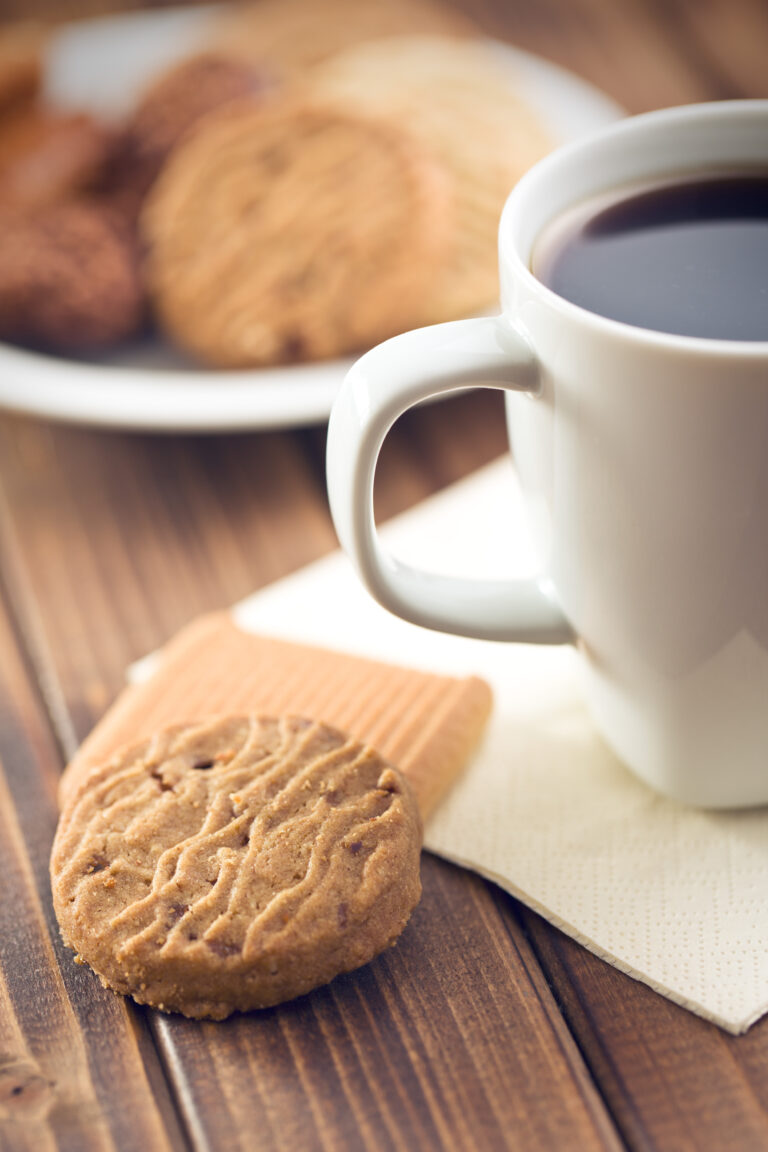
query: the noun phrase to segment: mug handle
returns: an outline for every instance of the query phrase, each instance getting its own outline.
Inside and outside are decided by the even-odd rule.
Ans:
[[[546,578],[491,581],[470,580],[429,573],[404,564],[382,547],[374,523],[373,488],[376,463],[385,435],[401,414],[422,400],[475,385],[535,393],[540,389],[537,359],[523,337],[502,317],[484,317],[445,323],[404,333],[374,348],[356,362],[346,376],[332,408],[327,439],[327,480],[331,512],[338,537],[371,595],[385,607],[408,621],[437,630],[483,639],[549,644],[573,641],[574,632],[547,586]]]

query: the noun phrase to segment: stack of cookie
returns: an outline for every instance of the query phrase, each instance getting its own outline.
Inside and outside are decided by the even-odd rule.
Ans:
[[[204,365],[237,368],[326,358],[356,352],[402,330],[491,308],[497,298],[496,231],[503,200],[519,176],[552,146],[547,134],[512,85],[507,68],[464,18],[426,0],[325,0],[265,0],[222,15],[211,27],[206,51],[155,77],[126,124],[103,136],[101,152],[78,143],[84,176],[49,198],[53,203],[24,205],[26,264],[14,246],[11,221],[0,222],[0,336],[56,349],[103,347],[136,331],[146,315],[182,351]],[[6,211],[2,174],[3,120],[0,106],[0,206]]]
[[[135,244],[120,220],[94,199],[94,193],[111,162],[115,134],[88,114],[61,113],[46,107],[39,98],[43,69],[44,36],[38,27],[23,25],[6,31],[0,39],[0,337],[62,349],[106,346],[131,336],[141,324],[144,310],[143,293]]]

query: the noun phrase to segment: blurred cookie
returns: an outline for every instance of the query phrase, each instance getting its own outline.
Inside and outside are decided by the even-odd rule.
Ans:
[[[352,112],[305,103],[283,103],[269,107],[233,106],[206,118],[173,152],[151,192],[142,219],[149,287],[161,325],[180,345],[210,364],[233,367],[328,357],[363,348],[410,326],[440,262],[450,229],[450,195],[441,169],[399,128]]]
[[[30,21],[6,26],[0,30],[0,112],[4,113],[32,101],[39,92],[43,70],[44,33],[40,26]]]
[[[58,351],[84,351],[105,348],[133,334],[141,325],[144,308],[135,250],[128,235],[101,209],[85,202],[47,205],[43,211],[33,212],[7,206],[0,207],[0,339]]]
[[[399,936],[420,896],[419,865],[421,830],[415,799],[402,775],[371,749],[322,724],[296,718],[232,717],[211,722],[177,727],[122,752],[90,776],[63,811],[52,852],[51,871],[54,906],[65,941],[93,968],[106,986],[165,1011],[222,1019],[232,1012],[267,1007],[302,994],[369,961]]]
[[[274,90],[277,82],[263,70],[250,63],[205,53],[183,60],[156,78],[145,91],[123,128],[113,159],[98,192],[130,221],[136,222],[146,195],[171,150],[202,117],[231,101],[247,97],[254,101]]]
[[[307,84],[317,97],[376,116],[388,123],[404,123],[427,155],[433,157],[450,174],[456,205],[456,220],[451,247],[439,276],[434,277],[417,322],[431,323],[463,316],[494,303],[498,296],[497,261],[497,235],[500,213],[507,196],[519,177],[554,145],[534,112],[516,92],[507,67],[487,44],[432,36],[407,36],[361,45],[338,55],[316,68]]]
[[[228,102],[243,97],[259,97],[274,89],[275,83],[264,70],[251,64],[208,53],[199,55],[181,62],[155,80],[145,92],[128,122],[126,131],[137,157],[158,163],[162,162],[173,147],[201,117]]]
[[[94,187],[105,170],[114,149],[114,134],[89,115],[77,113],[68,114],[30,108],[0,119],[0,200],[31,206],[39,206],[59,201]]]
[[[209,43],[212,49],[242,59],[267,60],[288,74],[301,72],[351,45],[379,38],[402,34],[434,33],[449,36],[473,36],[478,31],[470,19],[447,5],[431,0],[281,0],[260,0],[237,6],[221,17],[211,31]]]

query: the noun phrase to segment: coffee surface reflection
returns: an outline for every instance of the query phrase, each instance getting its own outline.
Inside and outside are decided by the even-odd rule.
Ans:
[[[768,169],[753,172],[711,173],[651,187],[620,189],[579,204],[548,225],[533,248],[532,269],[537,278],[562,297],[594,313],[635,326],[666,333],[723,340],[768,341]]]

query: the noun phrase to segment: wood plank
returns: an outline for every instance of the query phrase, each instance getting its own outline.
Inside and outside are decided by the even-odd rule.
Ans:
[[[747,1106],[746,1133],[754,1125],[755,1105],[732,1094],[732,1086],[760,1071],[765,1059],[766,1043],[756,1032],[725,1051],[720,1033],[687,1015],[573,946],[587,975],[585,1001],[589,1008],[608,980],[616,986],[608,998],[603,1023],[610,1022],[617,1000],[626,1003],[620,1026],[600,1039],[605,1048],[602,1062],[594,1057],[597,1045],[590,1018],[571,1011],[568,1019],[630,1147],[676,1148],[667,1138],[671,1131],[693,1147],[701,1136],[701,1098],[718,1099],[723,1083],[729,1084],[725,1129],[718,1134],[726,1141],[733,1125],[729,1116]],[[423,408],[411,414],[394,433],[382,462],[380,480],[386,489],[391,470],[397,472],[397,504],[428,494],[443,478],[451,456],[450,440],[461,437],[461,454],[471,442],[478,455],[495,443],[493,431],[483,438],[481,420],[473,434],[464,434],[474,426],[464,406],[456,417],[448,405]],[[210,1133],[210,1124],[238,1129],[241,1116],[223,1108],[218,1089],[211,1087],[220,1064],[229,1069],[229,1053],[201,1051],[185,1023],[158,1020],[158,1035],[169,1063],[176,1069],[191,1128]],[[92,514],[91,505],[81,503],[79,495],[106,466],[109,451],[98,442],[90,447],[98,460],[91,477],[86,469],[68,506]],[[670,1093],[669,1082],[681,1074],[686,1061],[701,1066],[699,1091],[688,1101],[685,1092]],[[550,963],[546,968],[559,1000],[568,1006],[576,995],[571,972]],[[312,1132],[313,1113],[305,1096],[289,1109],[305,1136]],[[142,528],[129,542],[139,561],[144,552],[155,547]],[[646,1061],[638,1062],[632,1037],[644,1032],[648,1020]],[[532,917],[534,941],[543,948],[551,931]],[[25,524],[19,543],[28,551],[33,533]],[[65,483],[70,471],[66,465],[57,475],[57,483]],[[98,524],[90,523],[80,529],[98,534]],[[252,1040],[259,1052],[264,1041],[262,1037]],[[59,562],[68,563],[63,544]],[[83,454],[83,442],[77,437],[77,452]],[[662,1061],[659,1045],[670,1055]],[[257,504],[261,495],[254,489],[253,498]],[[612,1071],[619,1062],[622,1076]],[[675,1119],[676,1128],[670,1128],[670,1115]]]
[[[377,466],[375,481],[375,510],[377,522],[382,522],[403,511],[414,503],[496,458],[508,449],[503,396],[496,390],[482,389],[466,395],[454,397],[410,410],[398,421],[392,434],[385,440]],[[320,454],[324,459],[325,431],[317,430],[315,434],[323,444]]]
[[[213,1026],[157,1016],[153,1024],[190,1131],[200,1146],[277,1147],[286,1129],[301,1147],[486,1148],[503,1147],[504,1133],[515,1130],[527,1148],[552,1148],[563,1132],[576,1132],[581,1148],[618,1148],[612,1127],[514,917],[501,917],[480,880],[436,862],[425,864],[425,900],[402,945],[370,966],[295,1005]],[[320,477],[311,473],[312,452],[300,437],[267,436],[166,442],[146,437],[108,437],[7,418],[0,420],[0,478],[6,498],[0,509],[0,541],[18,615],[30,637],[44,638],[34,657],[48,682],[58,681],[80,736],[128,660],[163,639],[175,615],[218,606],[266,580],[326,549],[333,539]],[[470,421],[451,422],[438,405],[415,414],[417,428],[435,421],[460,433]],[[424,455],[427,476],[441,476],[451,455],[447,450]],[[210,560],[223,550],[234,570]],[[176,598],[177,573],[181,565],[185,584]]]
[[[509,1147],[509,1133],[515,1133],[515,1147],[530,1149],[620,1147],[590,1083],[582,1074],[580,1060],[523,936],[497,914],[484,883],[426,855],[423,864],[424,898],[396,948],[358,972],[339,978],[326,988],[274,1010],[213,1025],[158,1017],[155,1024],[170,1061],[181,1070],[202,1143],[236,1148],[421,1149],[483,1150]]]
[[[50,698],[57,691],[47,672],[47,648],[56,653],[57,671],[77,738],[83,737],[122,685],[126,663],[146,653],[200,612],[226,605],[336,546],[324,501],[299,440],[283,436],[211,438],[105,435],[9,417],[0,421],[0,444],[13,514],[5,510],[7,579],[43,685]],[[60,740],[66,749],[73,739],[59,716]],[[45,628],[41,628],[34,604],[46,604]],[[12,565],[24,552],[21,568]],[[23,534],[24,548],[15,547]]]
[[[761,39],[750,36],[749,29],[760,25],[765,15],[758,0],[721,0],[705,9],[689,0],[676,0],[684,8],[682,21],[671,26],[665,10],[665,0],[651,4],[641,0],[568,0],[538,0],[534,3],[506,3],[502,0],[453,0],[454,5],[469,13],[485,31],[571,69],[614,97],[631,112],[704,99],[731,97],[734,85],[744,87],[744,74],[728,75],[743,56],[752,84],[765,88],[765,78],[759,70]],[[2,0],[0,20],[26,19],[37,16],[59,21],[122,11],[135,6],[127,0]],[[710,50],[723,56],[729,48],[732,64],[719,70],[705,67]],[[702,50],[680,53],[678,29],[682,28]],[[152,8],[173,7],[179,0],[153,0]]]
[[[697,0],[594,0],[539,0],[535,3],[507,3],[503,0],[453,0],[454,5],[468,12],[486,31],[575,71],[610,94],[631,112],[704,99],[727,99],[745,95],[762,97],[768,94],[764,49],[768,27],[768,13],[761,0],[712,0],[704,6]],[[0,22],[39,16],[60,21],[122,11],[136,6],[128,0],[2,0]],[[151,8],[174,7],[179,0],[153,0]],[[192,4],[203,0],[182,0]]]
[[[496,889],[497,904],[518,910],[558,1002],[626,1144],[632,1149],[645,1150],[747,1150],[768,1148],[768,1018],[757,1025],[745,1036],[734,1038],[680,1008],[606,964]],[[407,415],[407,444],[385,444],[378,480],[387,489],[390,469],[397,472],[397,491],[429,496],[434,480],[443,470],[435,468],[435,457],[448,458],[453,440],[473,425],[466,412],[451,430],[449,409],[439,412],[422,408]],[[481,425],[466,438],[482,444]]]
[[[48,878],[48,856],[56,822],[55,788],[61,763],[18,653],[3,606],[0,602],[0,949],[0,1148],[35,1150],[71,1149],[86,1152],[118,1148],[140,1152],[185,1147],[161,1069],[142,1014],[108,992],[72,963],[72,954],[62,945],[52,909]]]
[[[762,1149],[768,1146],[768,1021],[764,1020],[743,1037],[731,1037],[622,975],[526,910],[522,913],[536,951],[585,1058],[629,1147],[640,1149]],[[562,18],[536,30],[544,39],[539,49],[534,35],[515,26],[512,38],[553,57],[562,48],[563,60],[618,98],[631,111],[689,100],[765,96],[768,88],[764,48],[768,34],[768,9],[753,0],[716,0],[706,5],[687,0],[650,4],[627,0],[608,5],[598,0],[578,0],[574,5],[555,5]],[[603,61],[592,58],[574,26],[591,14],[600,30],[591,43]],[[507,30],[513,31],[508,16],[519,19],[522,9],[496,2],[489,5]],[[602,66],[614,69],[614,78],[599,70]]]
[[[678,45],[680,52],[693,62],[700,73],[708,78],[711,96],[726,99],[746,97],[753,98],[768,96],[768,68],[766,64],[766,46],[768,42],[768,7],[760,0],[709,0],[705,6],[693,0],[656,0],[656,9],[659,18]]]
[[[701,75],[696,63],[680,53],[679,44],[671,39],[654,6],[642,0],[539,0],[534,3],[506,3],[502,0],[456,0],[457,5],[475,17],[488,33],[545,58],[576,73],[614,98],[632,114],[661,107],[712,98],[710,79]]]
[[[158,9],[179,6],[180,2],[187,5],[214,3],[218,0],[150,0],[143,4],[137,4],[129,0],[2,0],[0,7],[0,22],[36,18],[58,23],[75,19],[95,17],[141,7],[154,8]]]
[[[123,661],[166,636],[195,604],[209,608],[243,593],[225,594],[223,587],[257,586],[250,573],[263,571],[272,536],[269,528],[245,560],[240,530],[248,526],[248,511],[266,498],[244,478],[243,508],[232,518],[229,501],[234,479],[219,481],[220,459],[210,466],[214,476],[202,477],[195,461],[190,482],[202,500],[190,518],[185,491],[172,509],[158,491],[161,468],[150,449],[146,460],[121,446],[127,469],[134,458],[159,470],[155,480],[138,479],[129,507],[117,577],[134,583],[120,595],[121,606],[97,601],[113,568],[94,576],[94,567],[106,563],[100,550],[82,560],[81,548],[92,551],[105,512],[81,529],[74,557],[57,545],[51,554],[65,571],[75,609],[96,595],[98,610],[70,626],[59,618],[67,603],[55,594],[56,572],[41,572],[52,556],[25,519],[50,500],[60,510],[64,501],[44,483],[31,504],[19,495],[23,474],[14,463],[10,514],[5,520],[14,551],[5,568],[15,574],[16,598],[50,702],[63,682],[77,732],[83,732],[118,685]],[[637,1149],[764,1148],[768,1042],[764,1023],[737,1040],[726,1036],[632,982],[526,913],[532,940],[570,1026],[629,1146]],[[756,0],[647,2],[643,0],[543,0],[535,4],[470,1],[490,29],[581,73],[634,111],[674,103],[739,94],[765,95],[765,9]],[[269,1147],[271,1129],[255,1104],[244,1110],[241,1093],[254,1095],[260,1086],[268,1121],[275,1082],[300,1069],[299,1103],[283,1132],[306,1135],[308,1148],[353,1132],[381,1147],[398,1146],[376,1111],[376,1091],[358,1098],[357,1129],[347,1129],[348,1113],[332,1112],[321,1128],[308,1104],[316,1088],[334,1100],[351,1085],[368,1082],[360,1070],[384,1060],[383,1050],[357,1038],[361,1053],[354,1065],[335,987],[309,1008],[304,1003],[266,1037],[241,1039],[238,1022],[232,1022],[233,1048],[198,1043],[198,1026],[156,1019],[157,1037],[182,1093],[186,1117],[200,1147],[217,1137],[223,1147],[243,1123],[264,1127],[263,1146]],[[462,425],[452,429],[418,412],[386,448],[380,470],[376,507],[384,517],[467,470],[467,461],[488,459]],[[424,1110],[418,1093],[432,1101],[436,1091],[416,1057],[416,1087],[409,1096],[385,1068],[376,1084],[384,1091],[397,1090],[402,1123],[396,1138],[427,1131],[429,1108]],[[276,575],[284,547],[309,560],[314,550],[303,542],[304,519],[293,522],[275,514],[274,526],[285,534],[273,556]],[[204,548],[193,548],[196,516],[205,519],[206,496],[223,502],[230,529],[206,535]],[[107,455],[84,466],[76,498],[89,503],[84,486],[112,473]],[[383,959],[366,992],[376,1004],[385,998],[390,962],[399,961],[399,951]],[[201,576],[169,578],[161,524],[177,563],[201,567]],[[304,1028],[324,1060],[305,1068]],[[319,515],[317,553],[333,545],[324,516]],[[152,495],[162,507],[152,530],[142,497]],[[227,1097],[232,1060],[237,1060],[242,1077]],[[502,924],[516,923],[506,899],[500,895]],[[427,897],[431,900],[441,881],[429,875]],[[528,1113],[525,1092],[510,1110]],[[93,0],[101,8],[122,6],[122,0]],[[58,534],[55,516],[48,516],[48,539]],[[59,527],[79,522],[70,508]],[[63,473],[73,464],[70,450],[63,454]],[[488,427],[489,443],[498,435],[498,422]],[[210,561],[210,545],[221,548],[218,561]],[[266,438],[247,439],[249,450]],[[450,988],[452,967],[442,977]],[[244,1073],[246,1063],[259,1075]]]
[[[709,1152],[762,1152],[768,1145],[768,1017],[741,1037],[733,1037],[662,998],[640,982],[633,982],[527,911],[524,916],[538,957],[556,991],[557,999],[628,1146],[637,1149],[705,1149]]]

